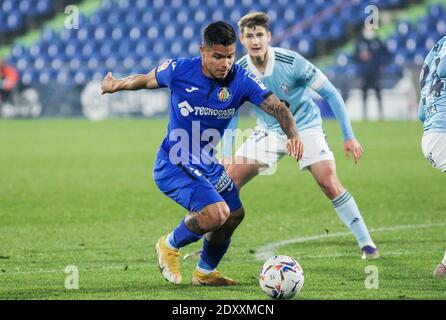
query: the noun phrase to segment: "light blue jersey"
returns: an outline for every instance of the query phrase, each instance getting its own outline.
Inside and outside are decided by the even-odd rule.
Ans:
[[[422,122],[424,122],[424,133],[431,132],[446,132],[446,37],[443,37],[430,51],[425,60],[420,76],[421,97],[419,105],[419,117]]]
[[[264,74],[260,73],[251,61],[249,55],[243,56],[237,63],[242,67],[247,69],[254,74],[275,94],[288,106],[295,120],[298,131],[313,128],[322,128],[322,118],[318,107],[312,98],[310,88],[317,92],[327,101],[341,126],[344,141],[345,140],[354,139],[354,134],[350,122],[347,116],[346,108],[342,98],[336,89],[319,69],[299,54],[293,51],[281,48],[269,47],[268,58],[268,62]],[[257,118],[257,125],[266,129],[271,130],[280,134],[285,134],[281,128],[277,119],[258,108],[254,108]],[[228,141],[231,137],[226,133],[224,144],[223,157],[229,157],[231,151],[229,147],[233,145]],[[237,125],[238,117],[234,117],[231,122],[228,129],[236,129]]]

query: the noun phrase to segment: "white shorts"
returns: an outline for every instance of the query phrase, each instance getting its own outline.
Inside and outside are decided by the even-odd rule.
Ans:
[[[288,139],[286,135],[281,135],[273,131],[270,131],[260,127],[256,127],[254,133],[240,146],[235,155],[237,157],[242,157],[257,161],[266,165],[266,169],[276,166],[277,162],[287,153],[287,143]],[[313,164],[325,160],[334,160],[334,156],[328,145],[325,134],[322,129],[308,129],[298,133],[304,146],[304,150],[302,158],[299,162],[300,170],[304,170]]]
[[[422,150],[425,157],[431,164],[435,168],[442,172],[446,172],[446,133],[437,133],[428,133],[423,136],[422,141]]]

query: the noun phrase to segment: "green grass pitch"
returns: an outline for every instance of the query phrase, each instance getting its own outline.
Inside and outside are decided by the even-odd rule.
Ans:
[[[316,236],[313,240],[291,243],[277,248],[276,253],[293,256],[299,260],[305,272],[305,285],[296,299],[446,299],[446,280],[435,280],[431,273],[446,249],[446,225],[445,176],[431,168],[423,158],[420,146],[422,127],[420,123],[381,122],[353,123],[356,134],[365,149],[363,159],[356,165],[344,158],[340,130],[335,122],[326,121],[324,125],[330,144],[336,156],[340,180],[354,196],[381,252],[382,258],[374,261],[362,261],[355,239],[342,224],[331,205],[319,189],[308,172],[298,172],[296,163],[290,158],[283,158],[275,175],[257,177],[240,194],[246,210],[246,218],[234,235],[231,247],[219,268],[222,273],[242,281],[240,286],[228,288],[192,287],[189,281],[197,260],[182,261],[183,285],[175,286],[167,283],[158,271],[154,247],[156,240],[176,226],[186,212],[159,191],[151,178],[156,151],[164,136],[167,119],[142,120],[113,120],[96,123],[80,120],[0,121],[0,299],[268,299],[259,288],[257,276],[263,262],[254,258],[262,246],[284,240]],[[79,272],[79,289],[69,290],[64,287],[68,276],[65,269],[69,265],[75,265]],[[375,266],[378,271],[379,289],[366,289],[367,266]],[[199,249],[199,243],[182,249],[184,254]],[[253,119],[244,119],[241,125],[246,128],[253,125]]]

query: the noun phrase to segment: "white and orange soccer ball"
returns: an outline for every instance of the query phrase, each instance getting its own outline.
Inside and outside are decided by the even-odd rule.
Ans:
[[[302,289],[304,282],[304,273],[299,263],[291,257],[283,255],[279,255],[270,258],[265,262],[260,272],[259,281],[261,289],[270,297],[276,299],[289,299],[295,296]]]

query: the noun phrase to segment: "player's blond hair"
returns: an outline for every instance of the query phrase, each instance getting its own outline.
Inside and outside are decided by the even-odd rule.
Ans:
[[[245,27],[250,28],[252,28],[258,26],[264,27],[268,32],[269,30],[269,18],[267,14],[263,12],[251,12],[242,17],[238,22],[238,26],[241,34],[243,34],[244,29]]]

